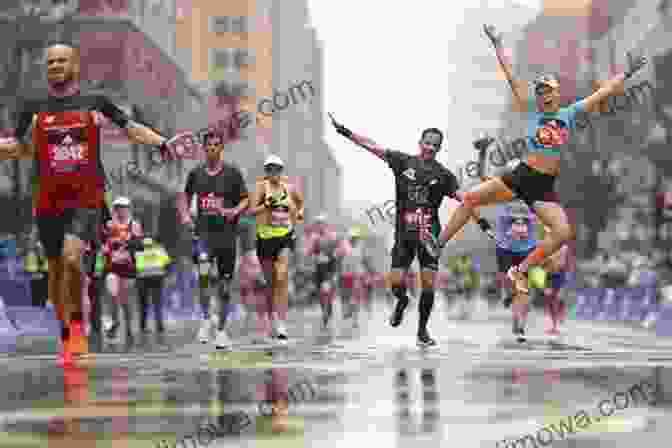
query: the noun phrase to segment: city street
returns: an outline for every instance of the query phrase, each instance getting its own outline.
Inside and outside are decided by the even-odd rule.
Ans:
[[[136,341],[134,349],[97,354],[66,370],[56,366],[54,353],[46,353],[44,341],[20,341],[20,353],[1,357],[4,372],[1,396],[2,447],[138,447],[173,446],[181,437],[197,433],[199,426],[211,424],[222,428],[226,419],[218,416],[243,412],[249,420],[245,427],[214,439],[202,431],[202,443],[186,441],[183,446],[318,446],[323,447],[364,446],[368,443],[389,446],[437,446],[454,441],[465,447],[535,446],[530,440],[513,445],[497,444],[501,439],[516,440],[583,411],[596,416],[599,403],[644,381],[656,387],[654,404],[632,397],[627,407],[560,442],[556,433],[553,446],[592,446],[631,447],[635,441],[650,446],[663,446],[672,432],[665,424],[671,421],[667,408],[672,389],[672,340],[657,338],[646,331],[604,324],[569,321],[566,345],[550,347],[542,340],[543,320],[539,314],[533,318],[528,348],[519,348],[512,339],[506,312],[500,309],[467,321],[450,320],[442,300],[438,300],[430,327],[441,346],[424,352],[415,347],[416,310],[412,308],[400,329],[388,327],[389,306],[382,301],[374,303],[372,318],[362,318],[361,329],[353,329],[350,321],[337,320],[332,336],[320,331],[318,308],[296,309],[290,316],[290,335],[298,335],[299,341],[271,354],[249,343],[232,352],[214,354],[212,349],[194,343],[195,322],[177,324],[161,342],[152,334]],[[280,396],[290,397],[288,405],[268,417],[260,403]],[[311,393],[293,393],[299,384],[308,385]]]

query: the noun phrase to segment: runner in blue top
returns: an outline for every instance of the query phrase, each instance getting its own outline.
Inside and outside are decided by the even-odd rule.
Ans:
[[[537,78],[533,85],[534,95],[530,95],[528,82],[514,81],[511,65],[506,62],[501,37],[494,27],[485,25],[484,30],[494,47],[501,66],[513,92],[514,107],[521,112],[528,114],[529,120],[528,140],[530,152],[512,171],[500,177],[495,177],[482,183],[473,190],[464,194],[462,204],[453,213],[437,240],[428,240],[430,250],[437,252],[468,222],[475,208],[510,201],[517,197],[527,203],[544,225],[550,228],[550,232],[518,266],[512,266],[507,274],[513,280],[515,289],[524,294],[528,294],[527,273],[530,266],[537,266],[575,237],[575,231],[554,194],[554,184],[560,170],[560,154],[567,146],[570,134],[576,124],[576,115],[580,112],[596,112],[607,98],[623,91],[623,84],[647,63],[644,57],[633,58],[628,54],[629,70],[607,81],[593,94],[582,100],[565,107],[560,104],[560,83],[554,76],[544,75]]]

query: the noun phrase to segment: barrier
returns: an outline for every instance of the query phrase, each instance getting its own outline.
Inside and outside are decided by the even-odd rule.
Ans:
[[[576,303],[571,314],[572,318],[579,320],[592,320],[610,322],[620,321],[633,323],[648,328],[652,328],[661,317],[660,308],[657,299],[657,292],[656,287],[649,284],[631,288],[606,289],[602,288],[582,288],[576,290]]]
[[[17,347],[17,338],[19,335],[19,331],[7,315],[3,297],[0,296],[0,352],[6,353],[11,352],[15,352]]]

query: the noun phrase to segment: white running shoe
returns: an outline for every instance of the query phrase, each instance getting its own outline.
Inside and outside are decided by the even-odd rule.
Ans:
[[[198,334],[198,339],[200,343],[205,344],[209,343],[212,338],[213,328],[213,324],[212,319],[203,319]]]
[[[285,341],[288,339],[286,327],[284,321],[277,319],[273,319],[273,337],[281,341]]]
[[[226,330],[219,330],[217,334],[215,341],[215,345],[216,349],[223,350],[231,350],[232,346],[232,342],[227,333]]]

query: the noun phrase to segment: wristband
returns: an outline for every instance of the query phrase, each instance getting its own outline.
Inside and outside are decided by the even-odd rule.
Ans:
[[[487,220],[483,218],[479,218],[479,219],[477,222],[483,232],[486,232],[492,228],[490,224]]]
[[[343,126],[340,126],[337,130],[338,133],[346,137],[347,138],[351,138],[353,134],[352,131],[351,131]]]

